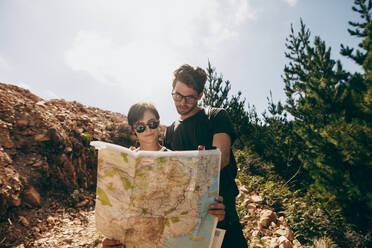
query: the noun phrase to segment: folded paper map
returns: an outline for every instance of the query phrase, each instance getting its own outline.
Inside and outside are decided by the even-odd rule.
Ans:
[[[221,154],[219,150],[154,152],[150,151],[132,151],[126,148],[105,142],[94,141],[90,144],[98,149],[97,191],[96,210],[96,229],[107,237],[119,240],[129,248],[183,248],[187,247],[204,248],[211,248],[217,222],[217,218],[207,213],[210,204],[214,202],[214,198],[218,195],[220,163]]]

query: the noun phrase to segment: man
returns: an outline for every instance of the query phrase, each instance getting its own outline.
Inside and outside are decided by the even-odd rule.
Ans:
[[[231,121],[226,111],[220,108],[214,108],[204,109],[198,106],[198,101],[203,97],[203,91],[207,78],[205,71],[199,67],[192,67],[186,64],[174,71],[173,88],[172,94],[176,108],[180,118],[174,122],[167,128],[164,139],[164,146],[172,150],[197,150],[199,145],[203,145],[207,150],[215,147],[219,148],[221,152],[220,192],[223,197],[223,202],[226,207],[226,211],[225,220],[218,222],[218,227],[226,230],[225,237],[222,246],[228,248],[239,247],[247,247],[247,243],[244,238],[235,205],[235,198],[238,194],[238,190],[234,180],[236,176],[237,170],[235,159],[231,150],[231,146],[236,137]]]

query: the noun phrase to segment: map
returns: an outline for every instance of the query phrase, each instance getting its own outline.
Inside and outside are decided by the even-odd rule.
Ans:
[[[220,160],[221,154],[219,150],[152,152],[154,151],[132,151],[124,147],[94,140],[91,145],[98,149],[97,194],[95,214],[97,230],[107,237],[119,240],[129,248],[183,248],[187,247],[204,248],[211,247],[217,222],[217,218],[207,213],[210,204],[214,202],[214,198],[218,195],[219,183]]]

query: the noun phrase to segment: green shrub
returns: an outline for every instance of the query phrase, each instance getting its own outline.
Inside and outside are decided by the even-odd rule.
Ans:
[[[82,142],[84,146],[89,146],[90,142],[93,141],[93,136],[88,132],[84,132],[82,136]]]
[[[341,247],[355,247],[353,242],[345,237],[346,229],[347,224],[342,216],[341,210],[334,205],[331,198],[328,203],[322,203],[319,199],[309,194],[305,195],[298,190],[294,192],[290,187],[286,186],[284,181],[273,175],[267,178],[260,176],[254,176],[240,173],[239,178],[241,182],[248,190],[256,193],[262,197],[264,204],[273,209],[280,215],[284,215],[296,238],[303,244],[308,245],[312,245],[315,239],[326,237],[330,240],[334,240]],[[239,216],[242,217],[248,213],[242,206],[238,207]]]
[[[116,129],[116,126],[114,125],[108,125],[104,128],[108,131],[112,131]]]
[[[313,242],[312,248],[338,248],[337,244],[331,239],[328,237],[324,237],[316,239]]]

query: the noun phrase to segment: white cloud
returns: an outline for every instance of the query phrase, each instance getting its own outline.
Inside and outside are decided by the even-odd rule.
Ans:
[[[245,22],[256,18],[256,11],[251,7],[250,0],[230,0],[226,2],[215,0],[211,1],[191,0],[187,1],[147,1],[145,6],[142,2],[132,2],[129,6],[122,1],[102,5],[102,1],[89,3],[86,10],[88,17],[95,21],[92,25],[77,33],[72,45],[65,53],[65,63],[74,70],[86,72],[96,80],[106,85],[119,86],[133,99],[139,99],[132,92],[138,92],[143,98],[156,96],[156,92],[169,91],[171,72],[182,63],[197,59],[198,53],[205,61],[209,54],[222,47],[225,43],[239,38],[238,28]],[[97,15],[98,20],[92,17]]]
[[[296,5],[298,1],[299,0],[283,0],[285,1],[292,7]]]

